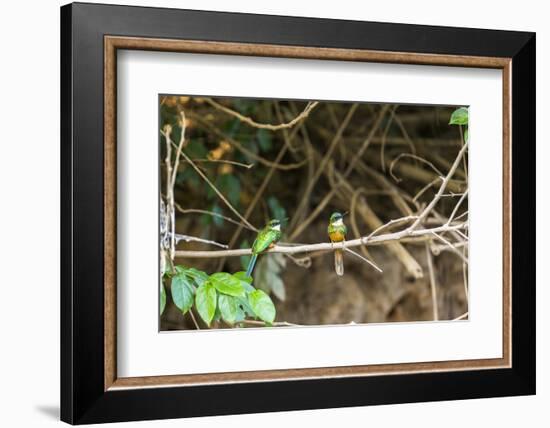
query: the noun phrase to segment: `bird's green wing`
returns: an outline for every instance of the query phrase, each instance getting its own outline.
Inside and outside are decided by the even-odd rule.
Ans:
[[[252,252],[255,254],[261,253],[267,249],[271,243],[276,242],[279,240],[281,233],[277,231],[269,229],[263,229],[258,235],[252,246]]]

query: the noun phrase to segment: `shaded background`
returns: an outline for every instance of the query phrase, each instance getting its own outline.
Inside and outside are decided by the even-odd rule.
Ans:
[[[261,228],[269,218],[284,219],[282,242],[305,243],[327,242],[328,219],[333,211],[350,212],[345,218],[349,239],[367,235],[379,224],[417,212],[432,200],[441,183],[437,176],[446,175],[462,144],[463,130],[447,123],[456,106],[436,106],[361,104],[321,102],[298,124],[291,128],[274,131],[257,128],[223,110],[228,108],[259,123],[276,124],[290,121],[306,108],[307,103],[302,101],[194,97],[166,95],[160,97],[160,126],[171,124],[173,141],[179,141],[181,112],[185,112],[185,152],[225,196],[229,202],[255,226]],[[425,241],[353,248],[377,264],[384,272],[379,273],[361,259],[345,252],[345,276],[335,275],[333,253],[309,254],[309,268],[300,265],[307,254],[296,254],[294,260],[279,254],[261,255],[254,272],[255,286],[269,292],[278,311],[276,320],[299,324],[326,324],[434,320],[434,315]],[[227,220],[237,218],[189,164],[181,161],[175,186],[176,214],[176,232],[229,244],[231,248],[250,248],[256,233]],[[468,312],[465,285],[467,270],[461,259],[438,241],[429,242],[437,293],[438,319],[451,320]],[[246,268],[248,257],[176,259],[175,263],[198,268],[209,273],[220,271],[235,272]],[[462,163],[435,209],[443,217],[449,216],[462,192],[467,189],[467,165]],[[169,300],[160,321],[162,330],[194,328],[192,322]],[[368,147],[344,181],[339,181],[366,140]],[[177,249],[215,250],[211,245],[181,242]],[[165,139],[160,137],[160,177],[164,180]],[[467,220],[467,199],[456,214]],[[331,155],[322,169],[322,159],[329,150]],[[383,231],[402,230],[406,225]]]

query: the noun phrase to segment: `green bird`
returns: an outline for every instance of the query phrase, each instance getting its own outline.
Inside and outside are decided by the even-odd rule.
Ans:
[[[258,255],[267,249],[275,245],[281,237],[281,222],[277,219],[273,219],[268,222],[264,228],[260,230],[252,246],[252,256],[247,267],[246,276],[250,277],[254,268]]]
[[[334,212],[331,216],[329,221],[328,230],[328,234],[331,242],[340,242],[345,241],[345,236],[347,232],[347,228],[343,221],[343,215],[338,212]],[[341,276],[344,274],[343,255],[343,249],[334,249],[335,265],[335,270],[337,275]]]

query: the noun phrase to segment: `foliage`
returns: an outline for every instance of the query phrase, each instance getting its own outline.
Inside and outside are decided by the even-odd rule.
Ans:
[[[254,226],[260,227],[269,219],[279,219],[283,224],[283,243],[316,242],[326,239],[326,225],[329,215],[334,209],[354,211],[359,232],[369,233],[371,228],[362,197],[353,199],[352,191],[364,186],[369,195],[369,205],[384,221],[400,217],[403,204],[393,204],[395,188],[406,197],[420,195],[419,205],[427,203],[439,186],[426,187],[435,176],[428,163],[404,159],[391,163],[405,151],[414,151],[444,172],[454,157],[458,133],[468,142],[468,107],[435,106],[395,106],[386,113],[378,125],[375,121],[381,106],[361,104],[351,119],[322,174],[317,177],[317,170],[350,106],[345,103],[321,104],[303,122],[303,129],[293,127],[283,131],[274,131],[252,125],[214,107],[203,97],[161,96],[160,124],[172,126],[172,163],[176,157],[175,145],[180,139],[182,127],[180,112],[185,112],[185,141],[183,151],[193,162],[180,159],[174,189],[178,232],[228,245],[229,249],[250,248],[256,233],[241,223],[239,212]],[[207,272],[183,266],[173,266],[171,259],[160,265],[167,269],[160,286],[160,314],[171,308],[171,312],[161,319],[166,328],[188,328],[189,312],[202,324],[201,319],[210,326],[238,326],[245,320],[261,319],[268,324],[275,321],[275,301],[279,314],[290,313],[288,308],[303,307],[307,308],[291,317],[293,322],[315,323],[321,318],[320,293],[289,293],[299,276],[293,275],[294,265],[285,275],[287,258],[278,252],[259,256],[253,280],[237,270],[246,270],[251,256],[208,258],[198,265]],[[288,121],[306,106],[305,102],[298,101],[219,98],[215,102],[260,124],[276,124]],[[371,127],[379,128],[375,137],[384,142],[370,144],[361,157],[361,165],[353,170],[329,202],[324,199],[337,173],[351,165]],[[309,270],[308,277],[333,268],[333,257],[328,252]],[[467,172],[461,166],[449,184],[457,196],[467,182]],[[163,194],[166,183],[166,140],[160,136],[161,185]],[[449,197],[440,201],[438,207],[444,216],[452,211],[457,200]],[[335,284],[331,275],[318,275],[314,281],[316,289],[328,282],[331,294]],[[190,242],[183,247],[189,251],[216,250],[201,242]],[[347,309],[332,315],[342,322],[349,322]],[[359,271],[350,269],[343,282],[360,276]],[[369,319],[382,319],[387,315],[375,315],[376,310],[365,311]],[[399,182],[387,171],[390,164],[394,167],[395,176],[404,178]],[[466,198],[456,216],[465,214],[468,202]],[[409,270],[408,262],[416,255],[398,260]],[[190,260],[179,256],[178,263],[195,264]],[[349,256],[349,264],[359,263],[357,258]],[[340,293],[334,300],[334,307],[339,305],[338,298],[347,293]],[[212,184],[208,183],[196,170],[202,171]],[[306,185],[313,177],[317,183],[311,187]],[[414,244],[407,244],[405,250],[414,251]],[[392,273],[392,260],[384,270]],[[403,139],[409,142],[410,150],[403,146]],[[176,308],[187,317],[177,317]],[[301,222],[308,220],[300,234]],[[385,248],[381,246],[372,250],[383,252]],[[214,192],[212,185],[224,196]]]
[[[264,321],[268,325],[272,324],[275,319],[276,313],[275,307],[269,296],[264,291],[256,289],[252,284],[253,279],[247,276],[241,271],[232,274],[225,272],[217,272],[209,275],[195,268],[178,265],[172,275],[167,275],[171,280],[171,295],[173,303],[184,315],[194,307],[202,320],[209,326],[212,322],[223,321],[230,326],[243,321],[248,317]],[[161,291],[161,314],[166,303],[166,292],[163,285]]]
[[[164,311],[166,304],[166,298],[167,300],[166,291],[164,285],[165,284],[161,284],[160,301],[160,313],[161,315]]]
[[[457,109],[452,113],[449,123],[451,125],[467,125],[468,123],[468,109],[465,107],[461,107]]]
[[[464,107],[460,107],[453,112],[450,119],[449,124],[454,125],[462,125],[466,126],[464,133],[464,141],[467,142],[469,137],[468,126],[469,117],[469,113],[468,108]]]

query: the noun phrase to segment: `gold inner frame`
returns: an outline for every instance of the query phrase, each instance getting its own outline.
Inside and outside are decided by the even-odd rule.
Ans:
[[[375,51],[364,50],[202,41],[176,40],[112,36],[104,36],[104,386],[105,390],[128,388],[174,386],[187,386],[205,384],[291,380],[301,379],[351,377],[427,372],[506,368],[511,367],[511,268],[511,177],[511,58],[486,57]],[[502,329],[503,341],[502,358],[391,364],[294,369],[159,376],[117,378],[116,357],[116,130],[116,70],[118,49],[273,57],[429,65],[454,66],[501,69],[503,81],[503,321]]]

